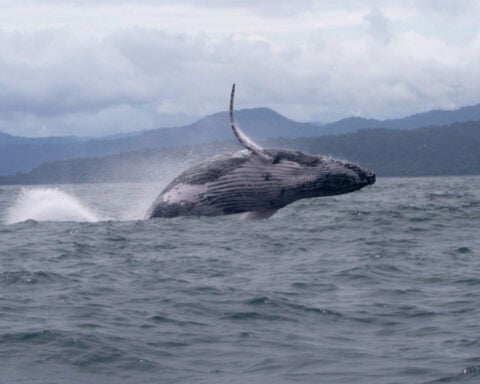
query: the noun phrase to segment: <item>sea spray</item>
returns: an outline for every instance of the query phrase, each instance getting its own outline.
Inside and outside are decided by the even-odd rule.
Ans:
[[[118,205],[122,204],[124,208],[115,210],[115,217],[122,221],[139,220],[143,220],[145,217],[148,210],[158,195],[163,189],[166,183],[144,183],[135,185],[135,184],[127,185],[130,191],[130,195],[128,199],[122,199],[118,201]]]
[[[14,204],[7,210],[5,222],[11,224],[31,219],[38,221],[70,221],[93,222],[103,220],[98,214],[81,202],[74,196],[63,191],[57,188],[22,188],[18,197]]]

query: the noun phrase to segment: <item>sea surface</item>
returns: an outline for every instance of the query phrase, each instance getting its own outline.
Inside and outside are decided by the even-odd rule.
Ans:
[[[21,187],[0,185],[0,383],[293,383],[480,383],[480,177],[440,177],[436,178],[379,178],[374,186],[343,196],[305,200],[288,206],[268,220],[244,221],[237,216],[143,220],[146,210],[162,187],[157,184],[106,184]]]

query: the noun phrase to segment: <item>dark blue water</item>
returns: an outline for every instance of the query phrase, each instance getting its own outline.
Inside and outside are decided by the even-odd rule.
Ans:
[[[379,179],[376,185],[350,195],[301,201],[282,210],[266,221],[240,221],[238,216],[212,218],[140,220],[158,188],[153,185],[89,185],[25,190],[0,186],[0,383],[465,383],[480,383],[480,177],[452,178]]]

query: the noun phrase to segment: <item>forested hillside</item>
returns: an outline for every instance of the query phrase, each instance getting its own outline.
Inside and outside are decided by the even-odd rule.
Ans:
[[[324,154],[347,159],[358,163],[375,171],[378,176],[427,176],[450,175],[473,175],[480,174],[480,122],[468,122],[442,127],[429,127],[412,130],[369,129],[343,135],[306,138],[270,140],[261,144],[267,147],[276,147],[293,148],[314,154]],[[100,158],[71,160],[46,163],[28,173],[4,177],[0,177],[0,184],[76,183],[90,182],[155,181],[171,178],[189,166],[217,153],[221,153],[241,149],[234,140],[210,144],[176,148],[138,151]]]

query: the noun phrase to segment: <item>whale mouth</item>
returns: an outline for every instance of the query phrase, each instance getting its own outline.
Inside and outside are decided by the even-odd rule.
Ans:
[[[373,185],[376,181],[376,177],[375,173],[371,172],[368,172],[367,175],[367,179],[368,185]]]
[[[363,187],[370,185],[373,185],[376,181],[376,177],[375,173],[367,170],[362,170],[360,173],[360,178],[362,186]]]

